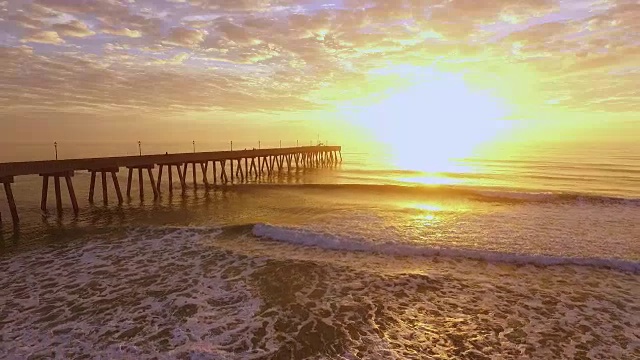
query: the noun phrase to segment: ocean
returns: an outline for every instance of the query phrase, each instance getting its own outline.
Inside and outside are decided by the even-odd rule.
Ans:
[[[78,172],[73,179],[82,210],[75,218],[67,201],[63,217],[39,211],[40,177],[18,177],[14,190],[22,221],[18,235],[11,229],[4,194],[0,195],[0,210],[5,220],[0,235],[0,359],[583,359],[640,359],[640,148],[635,144],[610,143],[560,148],[554,144],[537,145],[533,150],[457,159],[441,171],[418,171],[397,165],[387,154],[343,148],[343,162],[335,168],[285,173],[269,181],[265,179],[207,190],[190,185],[185,194],[168,195],[165,182],[162,197],[154,203],[149,194],[143,203],[136,196],[119,207],[113,195],[108,206],[102,204],[99,190],[94,205],[87,204],[89,174]],[[2,154],[1,161],[49,158],[50,146],[24,146]],[[91,156],[136,153],[137,145],[126,148],[105,145],[60,150],[68,158],[92,148]],[[179,151],[178,144],[144,148],[150,152]],[[121,185],[127,175],[121,170]]]

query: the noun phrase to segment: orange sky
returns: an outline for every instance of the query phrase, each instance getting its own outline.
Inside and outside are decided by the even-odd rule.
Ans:
[[[454,129],[486,129],[488,124],[506,124],[515,140],[554,138],[563,142],[582,137],[630,140],[640,136],[640,6],[637,1],[589,0],[558,1],[536,0],[499,1],[481,0],[346,0],[336,1],[292,0],[106,0],[84,1],[60,0],[0,0],[0,141],[96,141],[175,140],[225,138],[250,141],[255,138],[315,139],[317,135],[345,144],[357,138],[386,135],[393,126],[409,127],[417,123],[419,129],[450,126],[436,134],[455,137]]]

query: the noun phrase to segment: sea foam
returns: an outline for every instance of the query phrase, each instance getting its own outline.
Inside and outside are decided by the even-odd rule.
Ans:
[[[260,259],[241,259],[211,248],[209,243],[220,231],[214,228],[200,227],[135,228],[124,238],[40,248],[11,257],[0,258],[0,270],[4,275],[0,282],[1,316],[0,358],[74,358],[88,354],[97,359],[121,359],[144,358],[172,359],[189,357],[195,359],[227,358],[234,353],[249,359],[265,353],[249,348],[253,332],[263,325],[254,319],[262,302],[243,281],[260,265]]]

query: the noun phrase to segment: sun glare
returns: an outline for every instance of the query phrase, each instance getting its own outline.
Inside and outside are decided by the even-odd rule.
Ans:
[[[378,143],[389,148],[393,155],[394,167],[429,172],[456,172],[464,170],[455,160],[471,157],[479,146],[491,141],[497,134],[506,128],[506,123],[503,119],[507,112],[506,107],[499,99],[486,92],[474,89],[468,86],[462,75],[439,72],[431,68],[421,68],[404,66],[373,71],[370,76],[393,76],[406,78],[402,87],[389,89],[385,96],[366,106],[360,106],[355,115],[356,121],[370,132]]]

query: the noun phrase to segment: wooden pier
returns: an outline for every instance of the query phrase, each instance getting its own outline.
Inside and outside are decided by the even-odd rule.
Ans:
[[[197,168],[201,168],[202,184],[207,188],[213,185],[227,185],[265,177],[270,178],[283,172],[299,171],[311,168],[328,167],[334,166],[342,161],[341,146],[310,146],[306,147],[275,148],[231,151],[201,152],[115,157],[0,163],[0,181],[3,185],[14,227],[20,223],[12,186],[17,176],[38,175],[42,177],[42,189],[41,210],[46,213],[49,184],[49,179],[53,178],[57,213],[62,214],[62,196],[61,181],[64,180],[75,215],[80,211],[73,184],[74,174],[79,171],[88,171],[91,175],[89,190],[89,202],[93,204],[97,178],[100,174],[103,204],[107,205],[109,201],[109,177],[120,205],[124,201],[117,175],[121,168],[126,168],[128,172],[126,195],[130,199],[133,178],[137,176],[140,200],[144,199],[144,183],[148,182],[154,198],[158,199],[162,190],[163,171],[166,171],[169,193],[173,193],[173,172],[177,170],[181,192],[186,191],[188,169],[191,168],[191,177],[194,187],[198,187]],[[153,172],[158,166],[157,177]],[[209,182],[209,173],[213,182]]]

